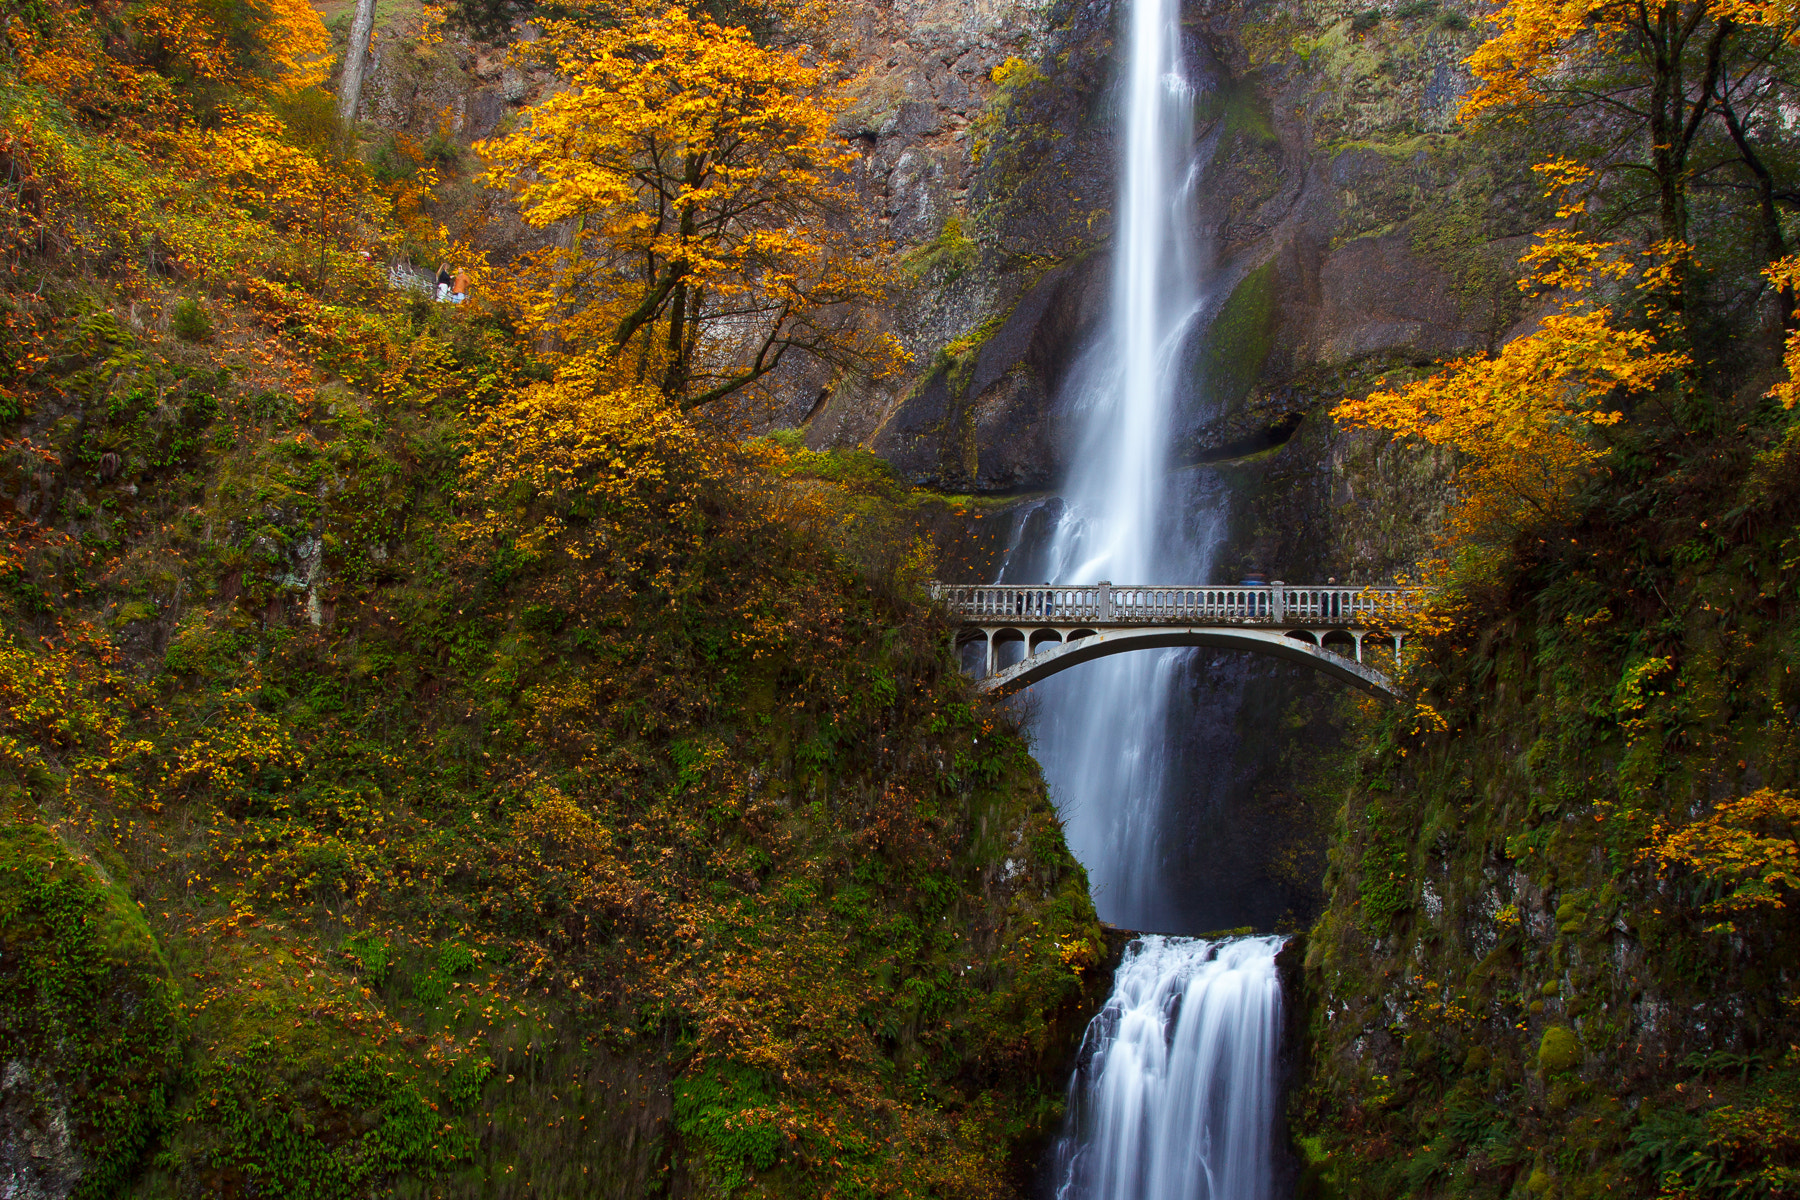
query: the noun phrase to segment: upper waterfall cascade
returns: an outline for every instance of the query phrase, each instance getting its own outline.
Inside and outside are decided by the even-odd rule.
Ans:
[[[1121,95],[1124,120],[1108,314],[1077,358],[1059,396],[1073,441],[1059,518],[1038,543],[1010,549],[995,582],[1005,584],[1090,584],[1093,580],[1206,579],[1224,511],[1214,497],[1177,497],[1168,460],[1169,430],[1206,319],[1211,260],[1194,207],[1201,160],[1192,123],[1197,93],[1180,54],[1179,0],[1135,0],[1129,9]],[[1151,869],[1167,769],[1168,702],[1181,659],[1178,653],[1118,655],[1045,683],[1037,692],[1042,764],[1067,821],[1072,848],[1085,865],[1102,918],[1131,929],[1169,928],[1166,897]],[[1079,676],[1079,690],[1063,685]]]

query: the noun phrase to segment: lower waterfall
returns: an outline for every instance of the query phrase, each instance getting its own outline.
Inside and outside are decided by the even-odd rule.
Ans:
[[[1276,936],[1215,940],[1146,936],[1128,945],[1107,1003],[1088,1025],[1070,1087],[1065,1130],[1055,1149],[1052,1170],[1055,1200],[1273,1200],[1276,1108],[1280,1100],[1277,1064],[1281,1003],[1275,958],[1285,940]]]

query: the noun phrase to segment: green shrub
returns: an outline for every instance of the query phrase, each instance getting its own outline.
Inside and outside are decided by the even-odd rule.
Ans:
[[[1383,16],[1382,12],[1378,9],[1369,9],[1358,14],[1352,19],[1351,30],[1356,33],[1364,33],[1372,29],[1379,24]]]
[[[195,299],[188,298],[176,303],[171,320],[171,330],[180,338],[191,343],[203,343],[211,340],[214,332],[214,323],[206,307]]]
[[[413,985],[413,992],[416,999],[427,1005],[439,1005],[448,997],[453,976],[475,966],[477,962],[476,954],[466,946],[452,942],[443,945],[440,949],[437,962],[431,969],[416,976]]]
[[[716,1173],[721,1192],[728,1194],[745,1181],[750,1170],[767,1170],[778,1161],[783,1132],[770,1111],[774,1104],[762,1072],[731,1062],[714,1062],[679,1080],[675,1086],[674,1111],[676,1125],[681,1135],[701,1148],[708,1166]]]
[[[460,160],[461,150],[447,132],[440,130],[429,136],[422,149],[425,158],[441,166],[453,166]]]
[[[351,957],[358,965],[360,974],[373,986],[379,986],[391,972],[393,964],[393,954],[388,942],[372,933],[362,933],[349,938],[342,947],[344,953]]]
[[[1538,1063],[1541,1073],[1550,1074],[1570,1070],[1580,1062],[1582,1055],[1581,1047],[1574,1031],[1564,1026],[1551,1026],[1543,1033],[1538,1052]]]

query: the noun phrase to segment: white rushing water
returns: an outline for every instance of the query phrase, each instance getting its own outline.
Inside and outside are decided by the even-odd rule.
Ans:
[[[1274,959],[1283,939],[1270,937],[1217,941],[1149,936],[1131,944],[1116,974],[1112,996],[1087,1028],[1078,1068],[1070,1084],[1068,1124],[1053,1163],[1057,1200],[1272,1200],[1275,1111],[1279,1096],[1275,1068],[1281,1004]]]
[[[1078,361],[1064,392],[1077,435],[1060,518],[1046,539],[1002,566],[1002,581],[1141,584],[1204,578],[1222,516],[1222,505],[1199,503],[1170,485],[1169,433],[1204,307],[1200,283],[1210,268],[1195,230],[1194,193],[1198,170],[1193,118],[1195,90],[1182,71],[1178,0],[1132,0],[1123,93],[1125,123],[1109,321]],[[1034,688],[1038,753],[1062,811],[1072,849],[1089,871],[1091,889],[1102,918],[1130,929],[1167,929],[1175,918],[1158,834],[1169,771],[1168,705],[1185,651],[1107,658]]]

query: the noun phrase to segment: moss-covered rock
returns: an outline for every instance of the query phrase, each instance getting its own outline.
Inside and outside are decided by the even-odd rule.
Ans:
[[[117,886],[106,881],[93,866],[74,857],[52,831],[39,823],[0,825],[0,1166],[0,1177],[13,1195],[40,1197],[110,1197],[120,1193],[135,1174],[148,1147],[164,1132],[169,1100],[181,1064],[182,1026],[169,967],[138,906]]]
[[[1539,1071],[1546,1075],[1569,1070],[1581,1061],[1581,1049],[1579,1040],[1574,1030],[1562,1025],[1553,1025],[1545,1029],[1538,1048],[1536,1060]]]

